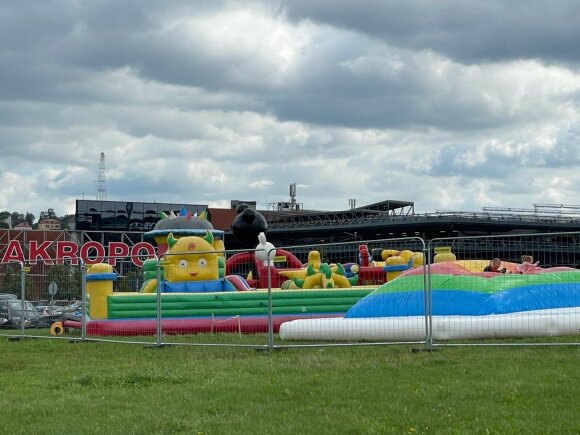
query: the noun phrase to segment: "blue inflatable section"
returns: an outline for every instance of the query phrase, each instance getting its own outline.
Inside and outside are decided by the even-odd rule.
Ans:
[[[162,281],[161,286],[161,293],[193,293],[216,292],[224,292],[235,291],[237,290],[233,284],[225,279],[218,279],[220,280],[202,281],[169,282],[165,281]]]
[[[117,279],[117,274],[113,272],[109,272],[111,273],[105,273],[87,274],[86,276],[86,280],[89,281],[106,281],[111,280],[113,281]]]
[[[576,283],[563,283],[559,284],[543,284],[518,287],[494,293],[488,293],[460,290],[432,290],[432,309],[433,315],[478,315],[504,314],[524,311],[576,307],[580,307],[580,285]],[[425,296],[423,290],[386,293],[372,293],[361,300],[346,313],[345,318],[389,317],[406,316],[420,316],[425,315]]]

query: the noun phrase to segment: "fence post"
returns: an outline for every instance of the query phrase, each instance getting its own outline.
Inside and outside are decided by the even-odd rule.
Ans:
[[[267,268],[268,272],[267,280],[268,284],[268,344],[268,349],[272,350],[274,346],[273,339],[273,309],[272,304],[273,306],[272,295],[272,281],[271,277],[272,267],[270,264],[269,259]],[[270,251],[269,253],[268,251],[266,257],[269,258]]]
[[[79,265],[81,273],[81,299],[82,303],[81,308],[81,340],[86,340],[87,330],[87,307],[88,307],[86,291],[86,279],[87,273],[85,265],[82,259],[83,258],[79,258]]]
[[[20,264],[21,286],[21,311],[20,315],[21,329],[21,336],[24,337],[25,333],[25,286],[26,280],[25,275],[26,271],[25,270],[24,264],[21,260],[19,263]]]
[[[156,342],[157,346],[161,346],[162,344],[161,306],[161,288],[162,284],[161,279],[161,263],[156,255],[155,257],[157,264],[157,270],[156,268],[157,276],[157,283],[156,302],[157,306],[156,307]]]
[[[432,300],[431,277],[431,272],[430,268],[431,262],[431,245],[430,242],[424,254],[424,258],[426,261],[423,266],[423,271],[425,291],[425,309],[426,331],[426,350],[430,352],[433,348],[432,317]]]

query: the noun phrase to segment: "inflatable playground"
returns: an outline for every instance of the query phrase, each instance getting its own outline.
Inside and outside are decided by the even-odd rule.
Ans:
[[[318,251],[310,251],[306,264],[301,262],[292,252],[276,248],[268,242],[263,231],[258,233],[252,249],[245,252],[239,252],[226,259],[221,232],[214,230],[204,217],[193,216],[183,209],[179,216],[163,215],[154,230],[145,234],[156,241],[160,258],[159,266],[155,259],[146,260],[143,266],[143,283],[139,292],[113,292],[114,282],[118,278],[111,265],[94,264],[87,271],[87,301],[85,319],[88,333],[92,335],[141,335],[156,334],[159,315],[163,332],[169,334],[213,332],[242,332],[246,333],[267,332],[270,318],[275,332],[283,322],[298,319],[341,317],[359,300],[373,291],[377,285],[359,285],[359,273],[368,280],[384,282],[395,273],[400,273],[401,265],[396,265],[397,271],[373,265],[325,263]],[[81,323],[77,320],[66,320],[63,328],[81,328]],[[412,267],[411,255],[405,253],[406,267]],[[249,266],[251,270],[243,274],[233,272]],[[268,304],[270,296],[272,301],[271,312]],[[250,227],[255,233],[256,225]]]
[[[304,263],[290,251],[274,247],[266,238],[267,225],[259,213],[246,208],[240,210],[233,225],[234,234],[246,243],[248,249],[226,258],[222,232],[215,230],[202,214],[199,218],[184,210],[178,215],[162,215],[156,227],[144,236],[155,240],[160,261],[152,259],[145,262],[142,269],[143,282],[139,292],[114,292],[114,282],[118,277],[109,264],[93,264],[87,271],[87,301],[84,317],[89,335],[151,335],[157,332],[158,318],[164,334],[182,334],[212,332],[258,333],[268,331],[270,321],[283,340],[423,340],[428,326],[436,339],[503,337],[570,334],[580,332],[580,270],[569,268],[541,268],[536,263],[520,270],[521,265],[504,262],[505,274],[482,272],[489,260],[457,260],[452,253],[438,253],[427,267],[422,253],[405,250],[382,249],[376,262],[365,244],[358,245],[358,258],[349,263],[329,263],[314,249],[309,252]],[[81,328],[80,320],[68,320],[61,326],[65,328]],[[425,288],[432,289],[427,298]]]
[[[424,268],[407,270],[395,279],[380,286],[373,292],[359,301],[341,318],[293,321],[282,324],[279,331],[281,339],[292,340],[363,340],[410,341],[425,340],[428,325],[434,339],[447,340],[453,339],[518,337],[577,334],[580,330],[580,270],[566,267],[541,268],[536,264],[519,265],[507,262],[501,263],[506,273],[482,272],[489,261],[443,259],[429,266],[431,289],[430,297],[425,294],[426,274]],[[427,317],[428,305],[432,315],[431,319]]]

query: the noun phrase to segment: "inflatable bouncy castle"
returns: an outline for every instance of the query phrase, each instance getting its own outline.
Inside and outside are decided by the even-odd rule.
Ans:
[[[298,318],[341,317],[352,305],[372,291],[372,289],[333,288],[301,290],[258,289],[251,287],[241,276],[225,274],[224,261],[214,247],[212,233],[206,229],[204,237],[186,236],[178,239],[170,232],[165,242],[168,247],[160,261],[150,260],[144,264],[144,283],[140,292],[113,292],[113,282],[117,278],[110,265],[98,264],[91,266],[87,276],[88,314],[86,318],[87,332],[92,335],[151,335],[157,332],[157,318],[161,315],[161,331],[168,334],[208,332],[242,332],[247,333],[264,332],[268,331],[269,301],[271,297],[272,326],[276,332],[281,323]],[[269,250],[255,250],[255,260],[265,268],[274,268],[270,254],[274,249],[272,245],[266,245],[265,236],[260,238],[261,245]],[[64,327],[80,328],[80,321],[66,321]]]

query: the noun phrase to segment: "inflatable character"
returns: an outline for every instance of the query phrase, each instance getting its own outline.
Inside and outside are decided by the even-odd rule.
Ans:
[[[213,246],[213,237],[209,230],[204,238],[194,236],[175,239],[172,233],[170,233],[167,240],[169,248],[164,257],[163,263],[164,275],[165,280],[169,282],[197,281],[216,280],[219,278],[219,272],[218,257]]]
[[[253,248],[260,232],[266,234],[268,226],[265,217],[256,211],[252,209],[246,204],[240,204],[237,209],[238,214],[234,219],[232,226],[232,231],[235,237],[244,247]]]
[[[309,264],[306,270],[306,275],[305,279],[297,278],[283,282],[281,287],[284,289],[319,289],[342,288],[349,288],[358,282],[358,275],[356,274],[347,278],[344,266],[339,263],[332,265],[325,263],[321,263],[319,269],[315,269],[312,264]]]
[[[146,293],[155,292],[159,286],[162,292],[210,292],[246,290],[250,289],[246,282],[239,277],[223,276],[223,258],[219,256],[213,244],[214,240],[212,233],[208,230],[205,237],[191,236],[176,239],[171,232],[166,239],[169,247],[161,261],[161,286],[152,275],[157,273],[154,265],[148,263],[143,276],[151,278],[143,284],[141,291]]]
[[[274,245],[266,240],[266,235],[262,232],[258,235],[259,243],[255,248],[256,250],[255,255],[258,260],[261,261],[264,266],[273,266],[273,260],[276,255],[276,251]]]

